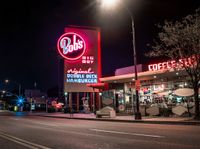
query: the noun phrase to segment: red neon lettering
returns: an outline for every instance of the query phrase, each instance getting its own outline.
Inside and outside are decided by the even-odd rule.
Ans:
[[[158,70],[162,69],[162,63],[158,63],[158,67],[157,65]]]
[[[192,65],[192,57],[190,58],[188,58],[188,62],[191,67]]]
[[[157,64],[153,64],[153,68],[154,72],[156,70],[158,70]]]
[[[176,61],[171,61],[172,68],[175,68],[176,66]]]
[[[189,60],[187,59],[185,59],[185,66],[189,67],[190,65]]]
[[[179,68],[182,68],[184,65],[184,60],[183,59],[179,59]]]
[[[167,69],[167,62],[163,62],[162,65],[163,65],[163,69]]]
[[[153,66],[152,65],[148,65],[148,69],[149,71],[153,71]]]
[[[196,58],[193,56],[188,58],[183,59],[179,59],[178,62],[178,63],[174,60],[160,63],[156,64],[152,64],[148,65],[148,67],[149,71],[153,71],[165,69],[180,68],[180,69],[184,67],[188,67],[193,66],[197,64]]]
[[[171,69],[171,64],[168,60],[167,63],[167,69]]]

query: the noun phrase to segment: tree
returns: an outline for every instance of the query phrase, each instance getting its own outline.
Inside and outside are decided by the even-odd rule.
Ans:
[[[154,41],[153,45],[150,45],[151,51],[145,55],[152,57],[159,57],[161,56],[169,58],[175,60],[178,64],[179,68],[176,69],[181,69],[186,71],[189,77],[189,82],[191,85],[194,91],[195,107],[195,119],[200,119],[199,102],[199,98],[200,76],[200,8],[195,11],[197,12],[191,15],[188,15],[180,20],[175,22],[171,21],[165,21],[164,25],[158,25],[159,29],[161,29],[161,30],[158,34],[158,38]]]

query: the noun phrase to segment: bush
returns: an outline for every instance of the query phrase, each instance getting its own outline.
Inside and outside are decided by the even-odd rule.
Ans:
[[[48,108],[48,111],[49,113],[57,111],[54,109],[56,108],[50,107],[52,108]]]
[[[172,110],[168,108],[160,108],[160,115],[166,117],[170,117],[168,116],[172,115]]]

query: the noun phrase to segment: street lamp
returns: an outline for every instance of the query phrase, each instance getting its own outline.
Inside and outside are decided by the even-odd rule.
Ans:
[[[22,95],[21,94],[21,84],[15,81],[11,81],[7,79],[6,78],[5,82],[7,85],[10,81],[11,82],[18,85],[18,92],[19,90],[18,96]]]
[[[103,7],[105,7],[109,8],[117,6],[117,5],[119,1],[120,0],[101,0],[101,3]]]
[[[137,56],[135,42],[135,33],[134,20],[133,15],[129,9],[123,5],[124,7],[127,11],[131,19],[132,27],[132,38],[133,52],[134,64],[135,80],[134,78],[135,82],[135,92],[136,102],[136,106],[135,119],[141,119],[141,114],[139,110],[139,99],[138,86],[139,82],[138,78],[137,63]],[[119,0],[101,0],[103,6],[106,7],[116,6],[117,3],[119,3]]]

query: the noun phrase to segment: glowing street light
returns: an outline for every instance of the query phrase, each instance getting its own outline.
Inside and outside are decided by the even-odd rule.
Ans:
[[[132,27],[132,38],[133,52],[134,64],[135,78],[134,76],[135,80],[135,89],[136,89],[135,91],[136,95],[135,93],[136,99],[136,106],[135,119],[141,119],[141,114],[139,110],[139,97],[138,88],[139,88],[137,84],[140,84],[138,79],[137,64],[137,56],[135,42],[135,33],[134,20],[133,15],[130,10],[121,3],[120,4],[124,6],[124,7],[127,11],[131,19]],[[108,7],[106,8],[115,7],[118,5],[119,5],[119,0],[101,0],[101,3],[103,7]]]
[[[119,1],[120,0],[101,0],[101,3],[103,7],[105,7],[109,8],[117,6],[117,5]]]

